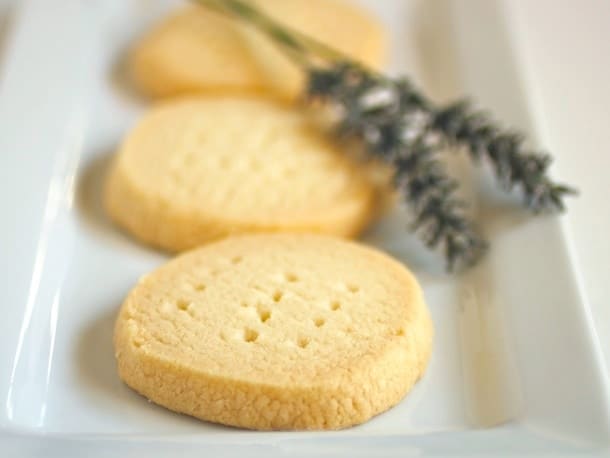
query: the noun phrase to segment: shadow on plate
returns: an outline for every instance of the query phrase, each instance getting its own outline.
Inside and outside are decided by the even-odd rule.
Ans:
[[[417,13],[412,16],[413,20],[405,30],[406,36],[404,41],[411,40],[415,41],[418,74],[414,76],[425,92],[434,100],[438,102],[447,102],[461,96],[461,76],[462,70],[459,63],[459,56],[457,46],[455,25],[452,16],[452,0],[428,0],[424,2],[416,2]]]
[[[397,206],[391,210],[380,220],[370,227],[362,237],[361,241],[372,245],[388,253],[406,264],[419,275],[426,274],[437,276],[445,276],[444,262],[440,254],[428,249],[417,234],[410,232],[409,227],[411,222],[406,211]]]
[[[7,38],[9,37],[12,27],[12,22],[14,14],[13,9],[11,5],[3,5],[0,9],[0,62],[4,64],[4,60],[7,43]]]
[[[85,164],[80,174],[77,190],[77,205],[80,214],[85,223],[92,228],[104,232],[115,232],[115,228],[110,220],[106,215],[103,206],[103,192],[105,179],[108,174],[112,160],[112,152],[109,151],[104,153],[95,155],[92,159]]]
[[[160,252],[139,243],[113,223],[105,212],[103,204],[104,183],[110,169],[115,149],[108,148],[105,152],[93,155],[91,160],[86,163],[81,171],[77,186],[76,197],[76,205],[80,218],[88,229],[100,240],[119,249],[124,253],[143,254],[153,254],[163,256]]]
[[[442,254],[442,248],[436,249],[430,249],[423,242],[419,234],[411,231],[412,222],[408,211],[397,205],[364,233],[361,240],[385,251],[406,264],[420,276],[430,277],[439,279],[450,277],[445,268],[445,260]],[[516,193],[509,193],[497,188],[490,177],[483,179],[474,178],[472,196],[465,201],[471,202],[475,209],[473,218],[474,222],[487,240],[491,243],[489,250],[493,250],[493,241],[504,233],[524,224],[536,217],[521,207],[519,197]]]
[[[114,324],[118,311],[118,307],[99,316],[87,325],[78,337],[78,342],[76,346],[75,359],[79,380],[86,389],[97,401],[98,406],[104,406],[109,409],[118,409],[125,420],[133,422],[135,427],[152,427],[151,422],[171,422],[173,431],[178,421],[178,427],[185,426],[191,432],[192,428],[204,427],[207,431],[211,428],[222,430],[228,430],[232,428],[201,421],[191,417],[173,412],[156,405],[126,386],[118,376],[114,354],[113,336]]]
[[[115,309],[100,316],[88,325],[79,336],[76,355],[75,354],[79,375],[85,382],[87,386],[95,391],[110,395],[111,393],[122,391],[122,384],[117,375],[112,341],[114,322],[119,309]],[[120,393],[123,398],[124,393]]]
[[[149,100],[137,87],[130,76],[129,69],[129,48],[120,52],[112,64],[108,76],[108,80],[110,85],[113,89],[115,95],[124,101],[137,106],[145,105]]]

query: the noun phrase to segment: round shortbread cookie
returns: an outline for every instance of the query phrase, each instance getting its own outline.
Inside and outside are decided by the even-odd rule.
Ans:
[[[339,238],[302,234],[261,234],[231,237],[184,254],[141,279],[123,304],[116,323],[114,341],[119,375],[125,383],[149,399],[172,410],[217,423],[253,429],[337,429],[361,423],[397,404],[424,373],[431,352],[433,332],[432,323],[417,281],[403,265],[375,249]]]
[[[267,39],[239,21],[227,18],[219,14],[198,6],[190,6],[176,12],[164,19],[142,38],[131,53],[128,61],[131,76],[135,84],[142,92],[154,97],[158,97],[205,91],[228,91],[257,92],[270,89],[278,95],[291,98],[300,93],[303,85],[303,73]],[[271,16],[292,28],[333,46],[355,60],[377,69],[381,66],[385,52],[385,40],[382,26],[366,12],[341,0],[258,0],[259,6]]]
[[[355,236],[370,220],[374,213],[377,189],[364,167],[347,158],[303,112],[263,98],[215,97],[198,97],[164,103],[148,112],[127,137],[118,152],[106,184],[105,207],[115,221],[142,241],[169,251],[181,251],[233,233],[282,231],[319,232],[342,236]]]

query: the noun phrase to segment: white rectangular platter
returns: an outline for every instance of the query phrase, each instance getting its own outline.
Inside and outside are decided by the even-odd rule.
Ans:
[[[427,375],[401,404],[364,425],[343,431],[320,433],[255,433],[207,424],[156,407],[124,386],[116,376],[111,338],[114,318],[121,301],[139,276],[165,261],[165,257],[130,240],[107,221],[100,206],[101,185],[110,154],[145,106],[126,89],[122,72],[122,54],[147,25],[180,2],[160,0],[23,0],[15,13],[5,49],[0,96],[0,457],[210,456],[449,456],[534,455],[603,456],[610,444],[608,387],[591,321],[573,269],[559,217],[530,218],[516,208],[514,197],[491,191],[490,182],[468,171],[457,153],[451,167],[457,173],[474,179],[469,193],[475,199],[477,219],[491,240],[492,249],[480,267],[454,277],[443,273],[442,260],[426,252],[417,240],[405,232],[406,217],[398,212],[388,216],[364,238],[409,264],[422,282],[436,327],[435,351]],[[390,72],[408,74],[439,101],[470,93],[504,120],[533,134],[528,103],[511,43],[510,17],[501,0],[359,0],[385,21],[392,41]],[[482,200],[476,187],[489,191]]]

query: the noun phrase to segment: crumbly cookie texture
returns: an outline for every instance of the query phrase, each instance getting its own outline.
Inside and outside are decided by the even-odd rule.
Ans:
[[[119,375],[125,383],[157,404],[208,421],[258,430],[309,429],[338,429],[361,423],[397,404],[424,373],[431,351],[433,332],[431,320],[416,279],[404,266],[379,251],[353,242],[327,236],[300,234],[260,234],[230,237],[182,255],[142,279],[127,297],[117,318],[114,339]]]
[[[134,48],[129,58],[130,73],[136,86],[144,93],[154,97],[160,97],[197,92],[254,92],[267,91],[284,98],[293,98],[301,92],[303,84],[303,73],[292,63],[267,39],[248,27],[199,6],[190,6],[174,13],[157,24]],[[290,27],[331,45],[352,58],[374,68],[380,68],[385,56],[385,39],[382,26],[367,12],[342,0],[258,0],[258,6],[274,18],[281,21]]]
[[[308,114],[286,105],[263,98],[198,96],[162,103],[148,112],[128,135],[117,154],[105,186],[105,206],[112,219],[141,241],[172,252],[189,249],[211,240],[235,233],[281,231],[319,232],[341,236],[355,236],[375,217],[380,188],[373,183],[368,168],[347,157],[312,121]]]

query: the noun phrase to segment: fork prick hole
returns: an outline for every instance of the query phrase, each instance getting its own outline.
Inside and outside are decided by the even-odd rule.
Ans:
[[[299,347],[304,349],[305,348],[308,346],[310,341],[309,338],[305,337],[300,337],[297,342],[297,343]]]
[[[176,304],[177,308],[182,311],[186,311],[187,310],[189,306],[189,302],[185,300],[181,299],[176,302]]]
[[[264,323],[268,321],[271,317],[271,311],[270,311],[266,309],[259,309],[258,312],[259,317],[261,322]]]
[[[245,328],[247,329],[244,329],[244,341],[250,343],[255,342],[259,336],[258,332],[249,328]]]
[[[288,272],[288,273],[285,274],[285,278],[287,282],[289,282],[293,283],[298,281],[298,276],[293,273]]]

